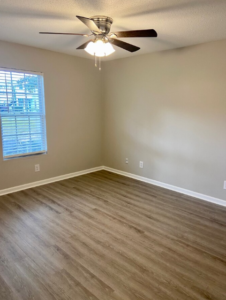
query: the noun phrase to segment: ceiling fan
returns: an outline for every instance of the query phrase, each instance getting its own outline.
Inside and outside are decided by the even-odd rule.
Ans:
[[[113,22],[113,19],[106,16],[98,15],[90,18],[80,16],[76,16],[79,20],[83,22],[92,32],[90,35],[73,33],[68,33],[46,32],[40,32],[40,34],[54,34],[71,35],[75,35],[87,37],[93,36],[93,39],[90,40],[78,47],[77,50],[84,50],[90,54],[95,56],[95,65],[97,65],[96,60],[97,56],[99,59],[99,68],[100,70],[100,57],[107,56],[111,54],[115,51],[112,45],[114,45],[130,52],[134,52],[139,50],[141,48],[117,39],[120,38],[130,38],[143,37],[141,38],[150,37],[157,37],[157,32],[153,29],[140,30],[124,31],[114,32],[110,32],[111,26]]]

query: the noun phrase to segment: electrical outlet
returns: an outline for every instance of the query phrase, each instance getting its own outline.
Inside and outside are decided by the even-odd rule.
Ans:
[[[226,181],[224,181],[224,189],[226,189]]]
[[[37,164],[35,166],[35,172],[39,172],[40,170],[40,166],[41,165]]]
[[[143,161],[140,161],[139,163],[139,167],[142,168],[143,168]]]
[[[125,160],[126,165],[127,164],[129,163],[129,159],[127,157]]]

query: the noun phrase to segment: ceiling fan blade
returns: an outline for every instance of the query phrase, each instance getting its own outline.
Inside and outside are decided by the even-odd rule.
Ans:
[[[126,31],[114,32],[114,33],[117,37],[118,38],[128,38],[132,37],[130,38],[141,37],[157,37],[157,32],[153,29],[149,29],[145,30],[140,30]]]
[[[96,33],[102,33],[102,32],[97,26],[94,21],[88,18],[80,16],[76,16],[79,20],[83,22],[90,30],[95,32]]]
[[[134,52],[139,50],[140,48],[131,44],[115,39],[109,39],[109,42],[114,45],[124,49],[130,52]]]
[[[87,48],[85,47],[93,40],[89,40],[89,41],[81,45],[77,48],[75,49],[79,50]]]
[[[65,35],[72,35],[83,36],[88,37],[88,35],[84,34],[70,33],[63,33],[49,32],[39,32],[39,34],[50,34]]]

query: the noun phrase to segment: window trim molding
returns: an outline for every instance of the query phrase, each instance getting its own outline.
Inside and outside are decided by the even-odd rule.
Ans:
[[[49,152],[44,150],[42,151],[32,152],[24,154],[17,155],[13,155],[5,157],[3,157],[3,161],[6,161],[14,159],[29,157],[34,156],[40,155],[44,155],[48,153]]]

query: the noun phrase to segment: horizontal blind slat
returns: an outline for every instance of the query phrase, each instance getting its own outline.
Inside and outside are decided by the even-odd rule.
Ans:
[[[43,76],[41,75],[28,72],[0,69],[0,113],[2,133],[3,157],[8,159],[9,158],[30,155],[33,153],[41,153],[47,151],[46,134],[44,93]]]

